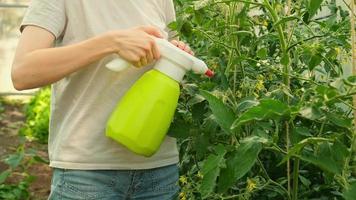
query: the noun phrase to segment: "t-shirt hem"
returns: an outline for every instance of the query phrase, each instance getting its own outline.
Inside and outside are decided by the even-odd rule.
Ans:
[[[136,163],[125,164],[123,163],[117,164],[107,163],[109,164],[98,163],[92,164],[94,163],[78,163],[70,162],[54,161],[50,161],[50,165],[49,166],[53,168],[67,169],[80,170],[134,170],[145,169],[149,169],[167,166],[169,165],[176,164],[179,162],[179,158],[172,158],[168,159],[152,162]]]

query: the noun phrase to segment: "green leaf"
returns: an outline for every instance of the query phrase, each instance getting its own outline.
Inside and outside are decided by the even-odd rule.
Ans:
[[[278,120],[283,117],[290,116],[291,112],[290,108],[285,104],[277,100],[271,99],[264,99],[260,101],[260,104],[251,108],[244,113],[237,119],[235,121],[232,126],[232,129],[253,121],[259,121],[263,120],[272,119]]]
[[[323,58],[323,57],[318,54],[314,54],[316,55],[312,55],[312,57],[311,57],[309,62],[308,65],[309,70],[311,71],[322,62]]]
[[[203,135],[198,135],[196,139],[194,141],[194,147],[193,147],[196,153],[196,155],[197,159],[201,159],[206,158],[205,156],[208,151],[208,150],[211,145],[209,139],[210,139],[209,135],[205,134],[201,134]],[[199,131],[201,130],[196,130]]]
[[[308,9],[309,15],[309,19],[311,19],[318,11],[321,6],[321,5],[323,2],[323,0],[309,0]]]
[[[258,105],[259,103],[259,101],[254,97],[248,97],[241,99],[237,106],[237,111],[240,112],[238,113],[243,112],[250,108]]]
[[[348,156],[349,152],[346,146],[341,143],[342,142],[337,141],[333,144],[332,144],[328,142],[321,143],[318,147],[318,151],[313,153],[309,152],[304,153],[301,157],[301,159],[317,166],[323,170],[334,174],[341,174],[347,156]]]
[[[24,152],[17,152],[19,153],[12,154],[5,159],[4,162],[10,166],[11,168],[15,168],[20,165],[20,164],[24,157]]]
[[[196,1],[194,4],[194,8],[195,10],[199,10],[204,8],[208,6],[209,6],[209,5],[211,2],[211,0],[199,0],[201,1]]]
[[[45,164],[49,164],[49,161],[37,155],[32,158],[37,162]]]
[[[177,21],[173,21],[175,22],[170,22],[172,23],[168,24],[168,28],[172,30],[178,30],[178,22]]]
[[[351,183],[349,187],[344,191],[343,196],[345,199],[346,200],[355,200],[356,198],[356,182],[352,182],[354,183]]]
[[[335,97],[336,96],[340,95],[339,91],[333,87],[327,86],[317,86],[316,89],[315,89],[318,94],[319,95],[325,99],[326,100],[330,100],[330,99]]]
[[[319,108],[317,108],[313,106],[314,107],[305,107],[300,110],[299,113],[301,116],[307,119],[313,120],[317,120],[322,118],[323,116],[323,115]]]
[[[289,151],[289,152],[282,160],[277,166],[278,166],[284,163],[292,156],[299,155],[301,151],[302,151],[305,146],[312,144],[314,144],[322,142],[327,142],[331,140],[329,139],[328,139],[320,137],[311,137],[307,138],[294,145]]]
[[[344,79],[344,83],[350,86],[356,86],[356,76],[351,76],[347,77],[347,79]]]
[[[309,187],[311,185],[311,181],[308,179],[301,175],[299,175],[299,178],[301,182],[304,186]]]
[[[226,150],[224,146],[222,145],[218,145],[215,149],[216,154],[214,154],[210,155],[204,163],[202,170],[203,178],[202,183],[199,189],[203,198],[208,198],[209,194],[213,192],[216,185],[216,180],[220,172],[220,168],[225,166],[225,162],[224,155],[226,154]]]
[[[257,57],[259,57],[261,59],[266,59],[268,55],[268,53],[267,48],[262,48],[258,50],[257,53]]]
[[[264,138],[259,137],[253,136],[244,139],[235,151],[231,154],[227,160],[226,164],[226,168],[222,169],[218,184],[218,192],[224,192],[230,187],[239,179],[243,177],[251,168],[254,164],[262,148],[262,144],[269,142]]]
[[[309,130],[308,128],[304,127],[297,127],[294,129],[295,133],[296,133],[303,136],[308,136],[306,137],[312,136],[312,135]]]
[[[204,102],[200,102],[202,103],[198,103],[192,106],[191,107],[192,116],[193,120],[198,121],[200,121],[204,119],[205,117],[204,115],[207,111],[206,107],[206,103]]]
[[[349,81],[353,83],[353,85],[356,85],[356,76],[350,76],[346,79]]]
[[[235,115],[231,108],[226,105],[219,99],[210,93],[206,91],[202,90],[200,90],[200,94],[209,102],[210,109],[211,109],[213,114],[215,117],[217,122],[225,132],[230,133],[231,133],[230,127],[234,121],[235,117]]]
[[[352,119],[348,118],[346,118],[343,116],[339,115],[335,113],[328,113],[327,116],[328,119],[334,124],[340,127],[346,128],[348,129],[352,128]]]
[[[171,125],[168,132],[168,135],[172,137],[184,139],[184,138],[188,138],[190,135],[190,124],[189,124],[182,119],[176,119],[178,120],[174,120],[174,121]]]
[[[0,184],[4,183],[9,176],[10,176],[11,172],[11,170],[10,169],[3,171],[0,175]]]
[[[220,168],[213,168],[215,169],[206,174],[203,173],[203,177],[202,184],[200,188],[201,196],[202,194],[203,199],[205,199],[209,197],[210,193],[212,193],[214,189],[216,184],[216,180],[219,174],[220,170]]]

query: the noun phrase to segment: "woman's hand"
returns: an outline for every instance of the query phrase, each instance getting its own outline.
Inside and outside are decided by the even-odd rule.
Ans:
[[[189,46],[190,45],[188,45],[181,41],[173,40],[172,39],[171,43],[181,49],[192,55],[194,55],[194,53]]]
[[[152,63],[156,60],[160,58],[160,53],[158,47],[154,41],[153,37],[163,38],[162,34],[159,29],[152,26],[142,26],[134,28],[125,30],[115,31],[109,33],[114,42],[114,51],[118,53],[122,58],[128,61],[137,67],[142,67]]]

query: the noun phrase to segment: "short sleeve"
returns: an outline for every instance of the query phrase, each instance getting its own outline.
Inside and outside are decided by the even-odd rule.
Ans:
[[[26,26],[31,25],[38,26],[47,30],[53,34],[56,38],[56,39],[60,37],[64,30],[66,23],[66,18],[64,0],[32,0],[23,20],[20,27],[21,33]]]
[[[173,0],[163,0],[165,5],[165,15],[166,23],[167,25],[171,23],[172,22],[176,21],[176,14],[174,5]],[[167,30],[169,34],[169,38],[170,40],[176,38],[177,33],[176,32],[171,30],[167,27]]]

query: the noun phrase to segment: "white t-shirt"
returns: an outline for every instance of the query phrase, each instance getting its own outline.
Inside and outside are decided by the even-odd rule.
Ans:
[[[105,127],[108,119],[120,99],[135,81],[146,71],[153,67],[149,66],[142,69],[130,68],[118,73],[110,71],[104,67],[115,55],[104,58],[91,65],[66,77],[52,85],[51,110],[49,145],[50,166],[58,168],[91,170],[89,169],[147,169],[178,163],[178,153],[175,139],[167,136],[156,154],[149,158],[144,157],[133,153],[118,143],[105,136]],[[51,32],[56,38],[56,46],[63,46],[73,44],[101,34],[111,30],[119,30],[141,25],[154,25],[160,29],[168,36],[167,24],[175,20],[175,13],[172,0],[47,0],[32,0],[21,26],[21,31],[25,25],[33,25],[41,27]]]

